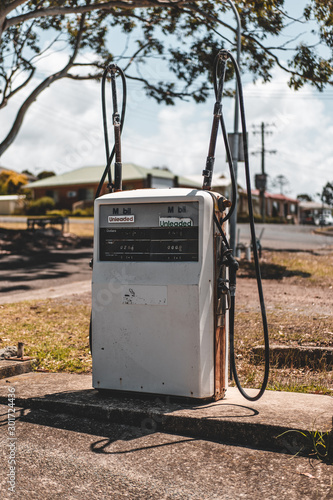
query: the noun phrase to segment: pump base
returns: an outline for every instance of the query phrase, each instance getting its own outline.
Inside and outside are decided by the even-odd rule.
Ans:
[[[127,391],[118,390],[110,389],[96,389],[100,396],[104,398],[129,399],[137,399],[150,401],[155,400],[156,402],[169,403],[204,404],[219,400],[224,399],[226,393],[226,389],[220,398],[216,395],[209,397],[199,398],[195,397],[179,396],[162,394],[154,393]]]

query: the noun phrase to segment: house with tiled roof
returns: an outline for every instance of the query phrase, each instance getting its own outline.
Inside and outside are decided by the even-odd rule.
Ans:
[[[92,205],[99,183],[104,171],[105,166],[96,166],[92,167],[82,167],[78,169],[50,177],[27,184],[25,187],[33,192],[33,198],[36,199],[46,196],[53,198],[56,204],[56,208],[67,209],[85,208],[87,206]],[[201,188],[201,184],[193,180],[181,176],[177,176],[167,169],[157,167],[150,169],[133,164],[124,163],[122,170],[122,182],[124,190],[147,188],[186,187],[193,188]],[[105,183],[102,190],[101,194],[108,193],[107,183]]]
[[[270,218],[281,221],[279,222],[286,222],[299,223],[299,200],[285,196],[286,195],[271,193],[265,191],[264,195],[265,205],[265,215]],[[248,214],[248,210],[247,193],[245,189],[239,190],[238,214],[244,215]],[[260,193],[258,189],[251,190],[253,204],[254,214],[260,216],[261,212],[260,205]]]

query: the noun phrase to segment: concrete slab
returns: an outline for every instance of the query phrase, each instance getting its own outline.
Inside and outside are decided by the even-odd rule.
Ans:
[[[0,380],[0,403],[5,404],[10,386],[15,388],[16,404],[26,408],[43,409],[53,413],[64,413],[104,421],[139,427],[146,431],[157,431],[188,436],[239,445],[296,453],[302,447],[307,447],[309,443],[300,432],[307,434],[317,430],[326,433],[332,431],[333,399],[327,396],[269,391],[258,401],[253,403],[246,400],[241,396],[236,388],[229,388],[225,399],[217,402],[201,403],[160,396],[102,394],[91,388],[91,375],[81,375],[61,373],[38,373],[34,372]],[[249,394],[254,395],[258,391],[249,389]]]
[[[33,371],[32,365],[34,360],[18,361],[4,360],[0,360],[0,379],[16,376],[25,373]]]

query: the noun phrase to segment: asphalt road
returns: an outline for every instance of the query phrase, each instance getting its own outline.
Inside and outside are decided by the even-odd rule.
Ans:
[[[3,256],[0,260],[0,296],[17,293],[28,292],[32,290],[47,288],[62,285],[68,285],[77,282],[91,280],[91,276],[92,272],[89,266],[89,262],[92,256],[92,248],[81,248],[79,249],[53,250],[43,254],[39,251],[36,255],[28,256],[19,256],[15,255],[7,256]]]
[[[257,238],[261,238],[261,243],[264,249],[279,250],[300,250],[315,250],[333,248],[333,231],[331,236],[323,235],[315,233],[315,226],[307,225],[295,225],[273,224],[255,224]],[[249,224],[237,224],[237,230],[239,233],[239,242],[246,244],[250,242],[250,228]]]

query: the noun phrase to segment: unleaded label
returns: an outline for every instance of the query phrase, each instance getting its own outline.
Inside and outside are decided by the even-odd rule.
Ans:
[[[191,218],[187,218],[167,217],[159,217],[159,226],[162,227],[188,227],[193,226],[193,222]]]
[[[108,216],[108,223],[122,223],[120,224],[127,223],[134,223],[135,219],[134,215],[111,215],[113,216]]]

